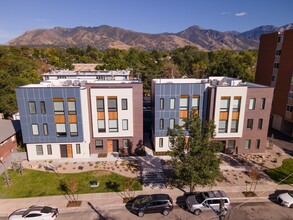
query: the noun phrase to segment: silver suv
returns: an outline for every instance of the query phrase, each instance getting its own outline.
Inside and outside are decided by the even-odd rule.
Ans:
[[[224,208],[226,212],[230,207],[230,201],[227,195],[224,191],[216,190],[212,191],[201,192],[197,194],[188,196],[186,200],[186,204],[189,211],[197,215],[201,214],[201,212],[205,211],[209,211],[220,212],[220,201],[224,199]]]

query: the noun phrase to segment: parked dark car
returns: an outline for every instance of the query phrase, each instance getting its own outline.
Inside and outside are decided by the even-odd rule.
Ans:
[[[141,198],[135,200],[132,205],[131,210],[132,212],[136,214],[140,217],[143,217],[145,213],[161,213],[166,216],[173,210],[173,201],[171,197],[167,194],[151,194],[153,195],[148,195]]]

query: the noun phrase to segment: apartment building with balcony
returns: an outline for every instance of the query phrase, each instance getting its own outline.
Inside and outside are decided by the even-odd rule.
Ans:
[[[293,136],[293,64],[292,60],[293,54],[293,30],[284,30],[286,31],[262,35],[260,41],[258,57],[256,73],[256,83],[274,87],[274,96],[272,106],[271,115],[272,119],[271,123],[273,128],[290,136]]]
[[[252,83],[244,83],[240,80],[226,77],[211,77],[208,79],[154,79],[152,82],[152,116],[153,120],[152,131],[152,141],[155,151],[169,151],[169,138],[167,135],[168,128],[173,129],[175,124],[184,125],[184,118],[188,117],[192,111],[196,111],[199,115],[202,121],[213,120],[216,127],[214,140],[222,141],[226,152],[238,154],[239,153],[251,153],[264,152],[266,146],[267,132],[271,107],[273,88]]]
[[[34,84],[18,87],[16,91],[17,100],[20,116],[23,140],[27,147],[28,160],[56,159],[63,158],[87,158],[91,156],[95,156],[99,153],[119,152],[122,148],[132,151],[143,141],[142,90],[142,83],[138,81],[102,81],[90,79],[77,80],[57,79],[56,80],[44,81],[39,84]]]

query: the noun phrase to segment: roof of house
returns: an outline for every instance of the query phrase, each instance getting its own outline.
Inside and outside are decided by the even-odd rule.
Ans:
[[[15,134],[20,130],[20,124],[19,120],[12,120],[0,119],[0,143],[4,142],[6,140]]]

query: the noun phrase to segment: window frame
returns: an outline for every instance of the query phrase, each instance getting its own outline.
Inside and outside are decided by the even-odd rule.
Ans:
[[[163,138],[159,138],[159,148],[163,148]]]
[[[164,108],[164,98],[160,98],[160,110],[163,110]]]
[[[64,108],[64,101],[53,101],[53,106],[54,114],[57,115],[64,115],[65,114],[64,111],[65,113]],[[62,106],[63,107],[59,109],[57,108],[56,110],[56,107],[62,107],[60,106],[56,106],[55,104],[59,104],[57,103],[62,104]]]
[[[170,98],[169,102],[170,100],[169,106],[170,110],[174,110],[175,108],[176,99],[174,98]]]
[[[36,155],[40,156],[43,155],[44,155],[43,146],[41,145],[36,145]]]
[[[163,130],[164,128],[164,119],[162,117],[160,120],[160,130]]]
[[[48,136],[49,134],[48,125],[49,124],[45,123],[43,125],[43,132],[45,136]]]
[[[246,128],[252,130],[253,128],[253,121],[255,120],[251,119],[247,119],[247,124]]]
[[[122,130],[128,130],[128,119],[122,119]],[[126,129],[124,126],[126,125]],[[125,124],[125,123],[126,123],[127,124]]]
[[[121,101],[121,109],[124,110],[128,110],[128,99],[124,98],[122,98]]]
[[[263,124],[263,119],[262,118],[258,120],[258,130],[262,130]]]
[[[95,140],[95,148],[97,149],[101,149],[102,148],[103,150],[103,140]],[[97,145],[98,142],[101,142],[101,144]]]
[[[78,136],[78,127],[77,123],[71,123],[70,122],[69,127],[70,136]],[[72,130],[72,128],[77,128],[75,130],[77,131]],[[74,126],[76,127],[71,127]]]
[[[76,144],[76,154],[81,154],[81,149],[80,144]]]
[[[67,101],[68,113],[70,115],[76,115],[76,101],[74,100],[69,100]],[[74,106],[74,107],[72,110],[71,107],[72,107]],[[70,103],[73,103],[73,105],[71,104],[70,106]]]
[[[29,108],[29,113],[32,114],[37,114],[36,106],[36,102],[34,101],[30,101],[28,102]]]
[[[40,104],[41,114],[46,114],[46,108],[45,101],[40,101]]]
[[[32,130],[32,135],[35,136],[39,136],[40,134],[39,129],[39,125],[37,123],[33,123],[31,126]],[[37,131],[37,133],[34,133],[34,131]]]
[[[245,150],[249,150],[251,147],[251,139],[246,139],[245,142],[244,148]]]
[[[52,148],[51,144],[47,144],[47,153],[48,155],[52,155]]]
[[[67,136],[66,125],[65,123],[57,123],[56,125],[55,123],[56,133],[57,137],[66,137]],[[58,127],[61,128],[60,126],[62,125],[62,129],[64,125],[64,132],[60,131],[58,131]]]
[[[256,102],[256,98],[250,98],[249,103],[249,110],[254,110],[255,108]]]

